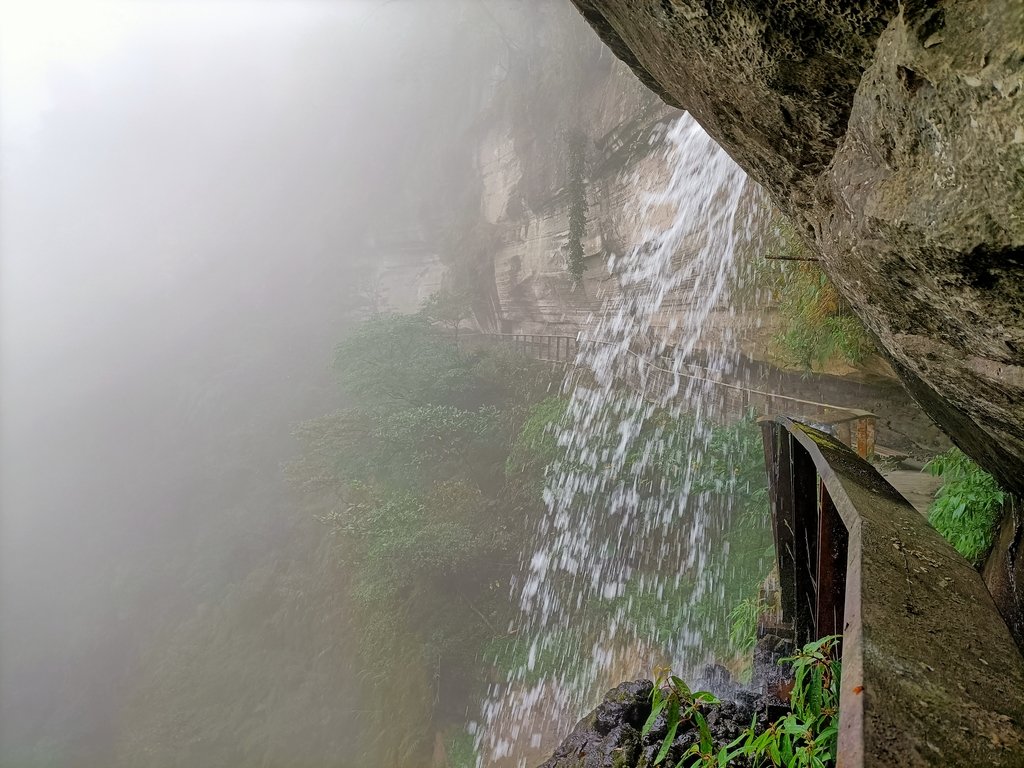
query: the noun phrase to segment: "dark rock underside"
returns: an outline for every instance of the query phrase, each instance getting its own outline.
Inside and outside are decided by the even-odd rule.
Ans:
[[[687,109],[796,222],[851,305],[876,336],[911,393],[952,439],[1016,494],[1024,494],[1024,0],[835,3],[824,0],[572,0],[616,54],[668,103]]]

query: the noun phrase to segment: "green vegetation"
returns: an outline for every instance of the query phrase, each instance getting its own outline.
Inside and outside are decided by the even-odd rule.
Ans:
[[[433,293],[423,302],[420,311],[421,315],[432,322],[437,323],[450,330],[457,341],[461,323],[473,317],[470,293],[466,290],[456,290],[449,287],[444,287]]]
[[[364,687],[363,716],[373,724],[366,733],[386,733],[396,720],[417,725],[403,730],[402,737],[366,745],[366,761],[382,764],[415,764],[431,750],[434,733],[461,726],[466,706],[479,690],[482,653],[502,635],[510,617],[509,582],[522,545],[523,521],[539,508],[539,498],[521,491],[522,473],[506,476],[509,447],[531,404],[543,397],[551,377],[547,369],[497,351],[461,352],[444,330],[431,324],[428,317],[380,315],[367,321],[338,346],[335,365],[349,407],[302,424],[297,431],[304,453],[286,469],[295,486],[303,491],[312,512],[336,534],[346,575],[349,614],[358,648],[357,673]],[[402,679],[403,696],[393,697],[393,680]]]
[[[794,683],[790,699],[790,712],[759,733],[755,717],[750,726],[730,744],[716,747],[702,709],[719,705],[718,699],[706,691],[692,692],[681,679],[664,670],[656,670],[651,713],[642,730],[643,737],[648,734],[661,714],[665,712],[668,732],[652,765],[661,764],[667,756],[680,724],[690,720],[698,730],[699,740],[690,747],[679,764],[691,768],[724,768],[737,758],[743,758],[754,768],[828,768],[835,764],[837,746],[841,663],[836,657],[840,636],[828,636],[805,646],[794,656],[780,661],[792,664]]]
[[[700,711],[702,707],[719,705],[720,701],[713,695],[705,691],[692,692],[681,678],[670,674],[667,669],[656,670],[651,698],[652,702],[652,710],[641,731],[641,736],[646,736],[650,731],[661,714],[665,711],[668,730],[661,747],[654,760],[653,765],[659,765],[664,761],[675,738],[680,723],[691,719],[699,730],[700,740],[688,754],[698,754],[711,753],[714,749],[711,733],[705,718]]]
[[[591,596],[580,612],[590,626],[621,625],[645,644],[669,648],[683,626],[700,626],[703,643],[720,659],[738,658],[750,650],[744,643],[734,644],[726,617],[762,584],[772,559],[765,475],[760,431],[753,416],[702,431],[691,417],[656,408],[645,416],[635,447],[611,484],[636,489],[655,513],[667,498],[684,493],[715,519],[707,527],[716,536],[705,543],[709,550],[729,553],[728,558],[714,558],[707,566],[715,571],[714,588],[699,590],[697,577],[666,578],[656,546],[643,547],[630,563],[634,573],[617,596]],[[525,492],[541,495],[545,467],[573,470],[565,448],[559,445],[554,429],[564,417],[569,402],[565,396],[551,396],[531,407],[508,456],[507,472],[524,472]],[[536,649],[535,667],[526,676],[531,682],[547,674],[569,680],[585,670],[570,662],[587,643],[579,632],[568,630],[546,636],[544,645]],[[495,648],[492,657],[501,670],[516,670],[530,649],[512,638]],[[690,520],[686,513],[672,519],[655,535],[666,540],[685,540]],[[590,448],[596,453],[612,450],[619,437],[613,433],[595,440]],[[608,406],[618,412],[631,406],[625,402],[611,402]],[[582,497],[578,503],[591,504],[590,497]]]
[[[579,132],[572,132],[568,139],[569,175],[568,187],[569,197],[569,223],[567,269],[575,285],[579,285],[583,280],[585,255],[582,240],[585,232],[587,207],[585,177],[585,136]]]
[[[474,737],[463,728],[457,728],[448,739],[446,756],[448,768],[476,768],[477,762],[477,751],[475,747]]]
[[[578,625],[548,632],[534,651],[532,665],[530,663],[532,639],[512,634],[499,637],[484,651],[484,658],[500,673],[506,676],[514,674],[530,686],[544,679],[557,680],[571,684],[577,683],[581,674],[585,671],[583,660],[589,657],[585,651],[589,646],[582,630]]]
[[[776,768],[827,768],[834,765],[837,754],[841,661],[836,657],[840,636],[828,636],[805,646],[793,657],[784,659],[779,663],[791,663],[795,678],[790,700],[790,712],[759,734],[754,723],[735,741],[723,749],[728,750],[728,756],[724,761],[703,752],[697,765],[719,768],[735,757],[746,757],[755,768],[767,767]]]
[[[862,364],[875,349],[871,337],[840,295],[836,287],[816,263],[811,253],[788,224],[780,222],[778,228],[778,240],[765,265],[779,300],[779,311],[784,321],[784,328],[776,337],[775,341],[783,357],[790,363],[802,366],[808,370],[820,369],[833,361],[841,361],[854,366]]]
[[[1004,493],[992,477],[956,447],[933,458],[924,468],[931,474],[940,477],[944,480],[929,510],[928,520],[954,547],[958,552],[975,565],[979,565],[992,546],[1004,499]]]
[[[737,651],[744,654],[751,652],[755,646],[758,620],[767,607],[759,594],[756,596],[747,598],[738,603],[729,614],[731,624],[730,629],[730,641]]]
[[[560,423],[565,416],[569,400],[565,397],[556,395],[548,397],[531,407],[510,451],[507,466],[508,474],[527,471],[533,474],[543,473],[545,468],[562,455],[551,427]]]
[[[415,764],[439,736],[469,761],[468,741],[454,737],[488,680],[515,675],[528,684],[546,676],[574,686],[588,679],[592,639],[581,627],[620,624],[646,645],[667,647],[677,639],[680,626],[706,626],[707,643],[721,659],[738,654],[723,616],[740,604],[765,574],[770,558],[762,448],[753,416],[732,425],[708,428],[660,409],[644,410],[641,439],[612,484],[635,489],[655,510],[667,494],[685,495],[715,519],[708,528],[720,533],[709,549],[730,554],[713,560],[714,588],[699,588],[697,575],[667,581],[656,549],[640,546],[630,555],[632,576],[616,597],[592,596],[582,606],[581,625],[547,635],[540,644],[507,630],[515,608],[508,595],[526,533],[543,510],[544,479],[553,466],[568,469],[569,456],[555,435],[569,405],[566,396],[550,396],[550,369],[498,350],[462,351],[426,311],[416,316],[379,315],[368,320],[338,346],[335,365],[347,407],[298,426],[303,455],[286,469],[294,485],[304,493],[310,512],[330,528],[345,576],[342,583],[358,659],[355,670],[363,688],[360,710],[367,734],[385,734],[396,720],[409,725],[398,739],[381,738],[364,746],[363,759],[374,764]],[[658,535],[685,541],[689,517],[678,513]],[[568,600],[573,594],[572,578],[556,576],[553,588]],[[620,437],[612,432],[593,439],[614,449]],[[402,696],[394,697],[394,679],[402,679]]]

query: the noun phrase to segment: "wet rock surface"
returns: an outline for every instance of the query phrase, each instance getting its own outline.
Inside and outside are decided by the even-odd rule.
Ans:
[[[625,682],[608,692],[599,706],[580,721],[550,759],[538,768],[647,768],[653,764],[667,734],[668,724],[664,713],[659,717],[647,735],[641,737],[641,730],[651,711],[651,680]],[[733,688],[733,698],[707,710],[705,716],[716,746],[722,746],[732,741],[756,719],[760,727],[772,722],[787,710],[774,696],[738,689],[730,680],[726,682]],[[692,723],[682,722],[663,765],[670,768],[678,763],[682,756],[700,738],[697,729]],[[709,673],[722,684],[721,667]]]
[[[640,731],[651,710],[650,697],[653,685],[648,679],[623,683],[608,692],[600,705],[580,721],[551,758],[540,768],[620,768],[635,765],[642,745]]]
[[[750,2],[746,0],[573,0],[589,23],[643,81],[672,105],[687,109],[796,222],[840,290],[877,338],[913,396],[959,445],[1015,493],[1024,491],[1024,215],[1024,1],[964,2],[865,0],[839,5],[823,0]]]

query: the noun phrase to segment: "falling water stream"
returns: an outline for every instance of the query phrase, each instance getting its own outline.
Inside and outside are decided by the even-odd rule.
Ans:
[[[556,434],[561,456],[548,470],[544,499],[547,513],[538,521],[515,594],[522,610],[510,630],[522,652],[521,665],[491,687],[476,734],[480,766],[525,766],[554,745],[607,686],[649,674],[653,664],[667,663],[680,673],[694,675],[723,658],[715,639],[729,620],[724,591],[741,568],[759,574],[766,540],[758,535],[745,564],[727,533],[742,504],[729,496],[729,478],[724,478],[718,493],[708,493],[701,463],[720,415],[711,376],[692,377],[696,357],[704,370],[726,375],[737,359],[738,345],[728,326],[711,328],[714,314],[728,313],[728,292],[735,281],[739,251],[756,236],[756,194],[743,172],[687,114],[670,126],[663,143],[668,182],[664,189],[647,194],[642,212],[642,239],[626,255],[609,259],[608,269],[620,286],[581,336],[580,352],[565,384],[566,415]]]

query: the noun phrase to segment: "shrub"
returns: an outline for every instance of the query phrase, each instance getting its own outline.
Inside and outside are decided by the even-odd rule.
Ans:
[[[652,765],[659,765],[667,757],[680,724],[689,721],[698,729],[699,740],[690,747],[678,764],[690,768],[722,768],[733,763],[737,757],[753,767],[828,768],[835,765],[838,731],[841,662],[835,657],[840,636],[829,636],[806,645],[792,657],[779,661],[792,664],[794,683],[790,699],[790,712],[758,733],[755,718],[749,727],[731,743],[719,746],[715,744],[702,709],[718,706],[719,700],[708,692],[690,690],[684,682],[666,669],[656,670],[651,713],[641,731],[645,737],[663,712],[669,730]]]
[[[975,565],[979,564],[991,548],[1005,495],[992,476],[986,472],[956,447],[933,458],[925,467],[930,474],[941,477],[943,482],[929,510],[928,520],[954,547],[958,552]]]
[[[786,766],[790,768],[827,768],[835,765],[838,737],[841,663],[836,656],[840,636],[829,636],[806,645],[793,657],[782,659],[779,663],[791,663],[795,678],[790,700],[790,712],[758,734],[754,723],[737,739],[722,750],[727,751],[726,760],[720,760],[721,752],[714,755],[701,754],[700,766],[725,766],[733,757],[745,757],[755,766]]]
[[[786,357],[810,370],[820,368],[836,358],[852,365],[860,365],[873,350],[872,341],[858,318],[854,316],[840,296],[835,286],[818,266],[812,263],[799,263],[787,268],[780,309],[787,323],[786,329],[776,339]]]
[[[766,607],[759,593],[756,596],[746,598],[737,604],[730,613],[730,642],[739,653],[751,653],[756,643],[758,621]]]

